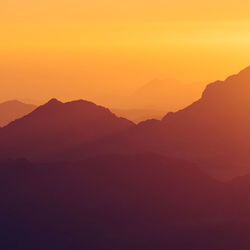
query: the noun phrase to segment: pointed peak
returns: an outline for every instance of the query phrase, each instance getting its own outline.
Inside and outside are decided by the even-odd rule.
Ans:
[[[53,98],[49,100],[49,101],[42,105],[37,108],[33,113],[35,112],[36,113],[38,111],[42,110],[46,109],[45,110],[55,107],[57,107],[63,104],[63,103],[56,99],[57,98]]]
[[[46,104],[62,104],[62,102],[61,102],[55,98],[53,98],[49,100]]]

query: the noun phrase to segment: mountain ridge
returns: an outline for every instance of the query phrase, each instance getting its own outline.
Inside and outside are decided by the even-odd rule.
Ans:
[[[221,178],[229,178],[250,172],[250,158],[248,152],[250,149],[250,118],[248,114],[250,113],[250,66],[239,73],[228,78],[224,81],[217,81],[208,85],[200,99],[183,109],[174,113],[169,113],[161,120],[148,120],[141,123],[120,135],[98,142],[84,145],[78,152],[86,152],[95,151],[95,154],[152,152],[164,154],[173,157],[181,158],[196,162],[208,172]]]
[[[43,152],[45,160],[47,156],[71,160],[84,158],[93,155],[120,153],[124,154],[149,152],[162,154],[171,157],[184,159],[196,163],[207,172],[221,178],[231,178],[238,175],[250,173],[250,159],[249,155],[250,145],[250,101],[249,97],[250,89],[250,66],[237,74],[229,77],[223,81],[216,81],[207,86],[200,99],[183,109],[174,113],[169,113],[161,120],[147,120],[136,125],[128,120],[117,117],[107,109],[90,102],[81,100],[64,103],[52,98],[47,104],[38,107],[35,111],[24,118],[19,120],[0,130],[0,139],[5,142],[0,146],[3,156],[7,149],[7,155],[33,157],[34,150]],[[17,138],[21,141],[26,141],[25,136],[32,132],[34,136],[29,138],[31,144],[36,145],[28,150],[30,146],[26,145],[26,152],[22,147]],[[28,119],[32,120],[28,128],[26,123]],[[18,149],[23,153],[19,154]],[[43,145],[40,149],[38,145]],[[31,119],[34,115],[35,119]]]
[[[0,147],[1,151],[0,155],[6,155],[18,157],[24,157],[31,158],[35,155],[49,155],[53,152],[60,151],[61,148],[66,148],[71,145],[86,141],[93,140],[106,135],[119,132],[135,125],[132,122],[124,118],[120,118],[111,113],[108,109],[90,102],[81,100],[63,103],[55,99],[52,99],[45,104],[40,106],[29,114],[19,119],[0,129]]]
[[[2,103],[0,103],[0,127],[3,127],[7,125],[11,122],[26,115],[31,112],[36,108],[36,106],[32,104],[27,104],[17,100],[10,100]]]

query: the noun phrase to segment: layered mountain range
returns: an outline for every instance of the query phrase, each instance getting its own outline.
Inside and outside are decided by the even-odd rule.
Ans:
[[[250,158],[248,153],[250,149],[250,101],[249,97],[250,91],[250,68],[246,68],[238,74],[230,77],[223,81],[218,81],[208,85],[200,99],[186,108],[174,113],[169,113],[161,120],[149,120],[136,125],[126,119],[117,117],[107,109],[82,100],[64,103],[54,99],[39,107],[28,115],[13,122],[0,130],[0,157],[24,157],[30,159],[46,160],[59,157],[69,160],[78,159],[92,155],[116,153],[135,153],[152,152],[193,161],[210,173],[225,178],[247,173],[249,172]]]
[[[169,113],[160,120],[147,120],[136,125],[126,119],[117,117],[106,108],[82,100],[64,103],[54,99],[39,107],[28,115],[13,122],[0,130],[0,157],[21,157],[38,160],[63,159],[71,160],[80,159],[94,155],[119,153],[119,154],[151,152],[188,160],[196,163],[210,174],[224,178],[250,173],[250,159],[249,155],[250,145],[250,101],[249,97],[250,91],[250,68],[246,68],[238,74],[231,76],[224,81],[218,81],[208,85],[200,99],[184,109],[174,113]]]
[[[146,152],[153,152],[184,159],[197,163],[201,167],[210,174],[223,178],[229,178],[239,175],[249,173],[250,159],[249,155],[250,145],[250,120],[249,116],[250,110],[250,68],[247,68],[238,74],[230,77],[223,81],[218,81],[208,85],[199,100],[184,109],[174,113],[169,113],[161,120],[150,120],[143,122],[120,134],[88,144],[83,145],[77,149],[72,150],[72,154],[76,157],[86,154],[131,153]]]
[[[246,250],[250,249],[250,201],[249,197],[250,179],[250,117],[250,67],[237,74],[222,81],[218,81],[208,85],[199,100],[180,111],[166,114],[161,120],[147,120],[137,125],[126,119],[117,116],[108,109],[90,102],[81,100],[64,103],[54,99],[17,119],[0,129],[0,194],[1,198],[0,215],[0,248],[6,250],[42,250],[46,249],[61,250],[109,250],[158,250],[162,249],[181,250],[209,250],[213,249]]]

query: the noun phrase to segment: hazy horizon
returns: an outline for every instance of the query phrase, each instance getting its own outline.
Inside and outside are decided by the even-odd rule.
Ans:
[[[113,0],[101,1],[58,1],[60,0],[37,2],[27,0],[1,1],[0,8],[1,34],[3,38],[0,42],[0,71],[1,87],[0,100],[18,99],[42,102],[52,97],[64,100],[77,99],[88,99],[103,103],[108,97],[111,104],[116,101],[114,96],[127,96],[154,79],[165,79],[172,78],[190,84],[190,90],[194,91],[199,88],[198,83],[207,84],[216,80],[223,80],[233,72],[237,72],[249,65],[250,51],[250,38],[249,34],[250,22],[249,16],[250,4],[244,0],[238,1],[236,5],[223,1],[213,1],[202,3],[192,0],[188,3],[183,0],[172,2],[159,0],[153,1],[130,0],[122,3]]]

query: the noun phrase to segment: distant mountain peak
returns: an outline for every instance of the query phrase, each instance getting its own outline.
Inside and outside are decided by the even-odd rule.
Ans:
[[[29,104],[24,103],[18,100],[11,100],[0,103],[0,127],[5,126],[11,122],[26,115],[34,110],[36,107],[35,105]]]
[[[13,103],[23,103],[17,100],[13,99],[14,100],[9,100],[2,103],[2,104]]]
[[[29,105],[36,106],[32,104],[28,104],[18,100],[14,99],[13,99],[11,100],[10,100],[0,103],[0,105],[27,105],[25,106]]]

